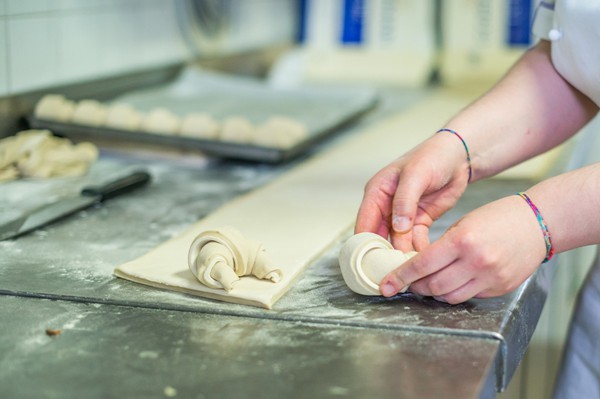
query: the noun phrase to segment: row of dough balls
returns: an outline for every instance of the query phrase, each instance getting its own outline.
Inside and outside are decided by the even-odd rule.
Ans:
[[[77,102],[66,99],[63,95],[47,94],[36,105],[34,112],[36,118],[91,126],[112,128],[121,130],[136,131],[168,135],[178,135],[197,138],[283,149],[290,148],[307,137],[308,133],[305,125],[291,118],[283,116],[275,116],[271,117],[263,123],[255,125],[247,119],[242,117],[228,117],[220,123],[206,113],[190,113],[181,118],[165,108],[155,108],[145,114],[137,110],[128,104],[118,103],[108,106],[97,101],[88,99]]]

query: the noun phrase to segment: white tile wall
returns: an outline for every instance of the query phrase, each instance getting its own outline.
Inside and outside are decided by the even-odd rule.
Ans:
[[[58,11],[65,10],[70,10],[101,7],[112,7],[120,1],[118,0],[50,0],[50,4],[49,6],[50,10]],[[126,2],[131,0],[121,0],[121,2]]]
[[[8,15],[18,15],[23,14],[42,13],[48,11],[51,0],[7,0],[7,11]]]
[[[48,18],[42,15],[36,14],[29,18],[17,18],[8,20],[8,46],[9,50],[8,63],[10,74],[9,88],[11,92],[21,92],[52,84],[58,80],[57,26]]]
[[[14,94],[103,77],[185,61],[191,56],[181,33],[176,12],[176,2],[163,0],[0,0],[0,95]],[[247,2],[231,0],[230,7],[235,10],[230,14],[230,32],[227,43],[221,43],[220,53],[228,53],[263,47],[292,37],[295,14],[292,0],[258,0]],[[273,9],[280,15],[273,21]]]
[[[0,95],[13,94],[127,72],[183,61],[188,57],[188,51],[181,36],[176,18],[175,2],[158,0],[0,0],[0,11],[6,11],[0,17]]]
[[[102,61],[105,45],[104,41],[101,36],[102,30],[101,17],[96,13],[77,14],[70,13],[66,14],[59,14],[51,17],[52,24],[58,28],[57,40],[57,49],[59,56],[57,60],[58,70],[58,79],[63,82],[77,81],[102,73]],[[105,14],[101,10],[99,14]]]
[[[9,78],[8,71],[8,63],[3,61],[8,59],[8,52],[6,36],[6,23],[0,15],[0,96],[8,94],[8,82]],[[0,7],[4,6],[0,2]]]

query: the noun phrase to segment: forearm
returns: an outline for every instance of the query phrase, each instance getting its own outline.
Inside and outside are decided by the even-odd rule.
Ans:
[[[539,209],[550,231],[552,242],[556,252],[563,252],[575,248],[600,243],[600,162],[574,171],[559,175],[542,182],[527,190],[529,196]]]
[[[541,42],[537,46],[526,53],[496,86],[448,122],[446,126],[459,132],[468,144],[471,155],[473,170],[473,180],[478,180],[495,174],[507,168],[548,150],[560,144],[578,131],[599,111],[597,106],[562,78],[554,68],[550,58],[550,45],[546,42]]]

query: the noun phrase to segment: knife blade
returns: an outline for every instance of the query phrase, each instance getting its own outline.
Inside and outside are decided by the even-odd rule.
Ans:
[[[136,171],[127,175],[98,186],[87,186],[82,189],[79,196],[61,199],[51,204],[43,206],[23,216],[19,217],[0,226],[0,241],[21,236],[55,221],[116,196],[124,194],[145,185],[151,180],[151,176],[147,172],[141,171]]]

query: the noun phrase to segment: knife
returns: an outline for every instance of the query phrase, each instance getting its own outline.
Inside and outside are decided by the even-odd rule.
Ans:
[[[66,198],[48,205],[43,206],[27,214],[0,226],[0,241],[20,236],[67,216],[116,196],[127,193],[139,187],[146,185],[151,179],[150,175],[146,172],[140,171],[136,171],[125,176],[98,186],[87,186],[82,189],[79,196]]]

